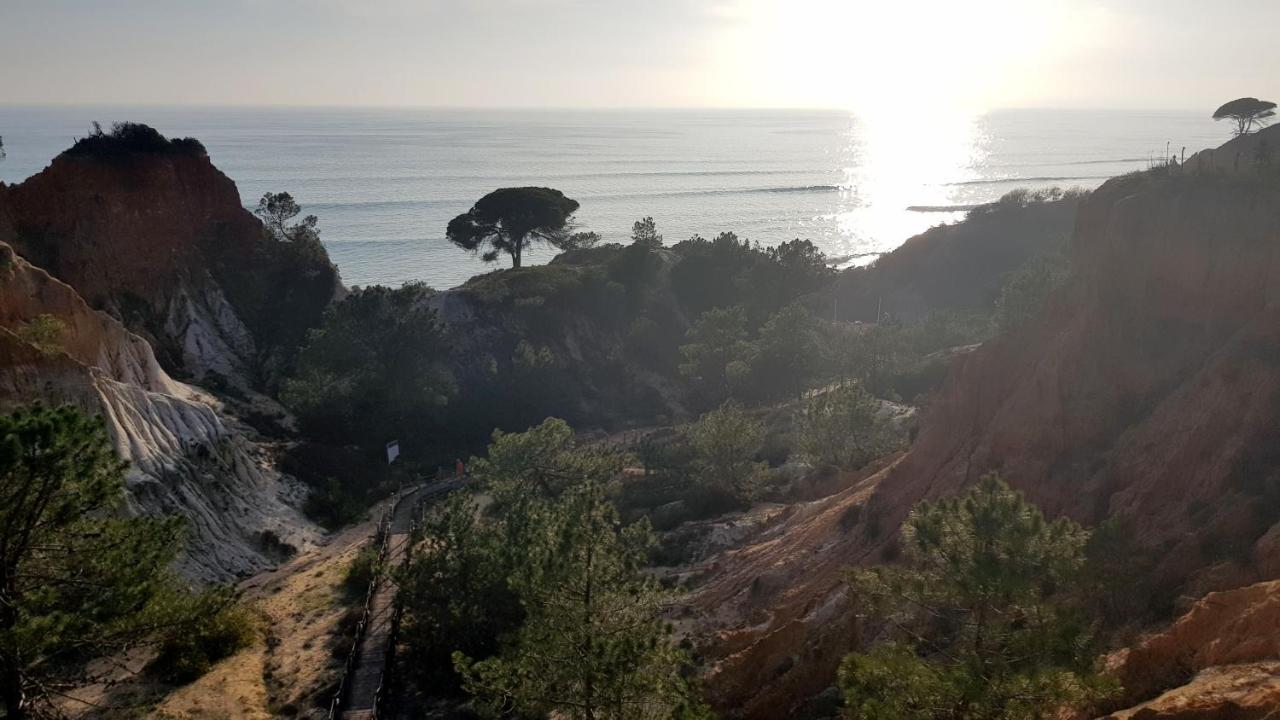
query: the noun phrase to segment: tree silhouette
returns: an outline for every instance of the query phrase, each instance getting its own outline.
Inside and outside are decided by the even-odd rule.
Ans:
[[[556,189],[536,187],[501,188],[481,198],[469,211],[454,218],[447,226],[447,238],[459,247],[477,253],[486,244],[490,247],[480,255],[485,262],[496,261],[500,254],[505,253],[511,255],[513,268],[521,267],[523,250],[530,242],[538,240],[547,242],[560,249],[566,249],[572,236],[568,233],[571,217],[580,205]]]
[[[269,192],[264,194],[254,212],[262,221],[269,237],[282,242],[298,242],[311,241],[318,242],[319,234],[317,217],[309,214],[300,222],[289,224],[291,220],[301,213],[301,207],[288,192],[274,193]]]
[[[1241,135],[1246,134],[1253,130],[1255,125],[1260,129],[1268,124],[1275,115],[1274,109],[1278,106],[1275,102],[1265,101],[1250,97],[1245,97],[1234,100],[1223,105],[1217,109],[1213,115],[1214,120],[1228,119],[1236,123],[1235,135]]]

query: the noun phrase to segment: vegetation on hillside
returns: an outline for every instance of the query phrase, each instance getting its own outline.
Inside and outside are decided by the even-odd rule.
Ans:
[[[42,354],[51,355],[63,351],[63,339],[67,330],[67,324],[58,317],[48,314],[42,314],[18,326],[15,330],[18,339],[34,347]]]
[[[872,397],[919,404],[942,382],[951,360],[948,350],[980,341],[1037,313],[1047,291],[1038,267],[1050,267],[1055,280],[1063,274],[1061,262],[1035,264],[1011,277],[1005,298],[979,311],[938,310],[910,322],[886,315],[879,324],[838,322],[823,314],[838,276],[811,242],[798,240],[763,249],[726,232],[710,240],[697,237],[666,247],[652,217],[636,221],[630,245],[584,243],[561,254],[551,264],[493,272],[475,278],[443,299],[421,285],[360,290],[333,306],[305,344],[281,395],[310,441],[353,448],[352,457],[378,458],[386,441],[399,439],[407,462],[433,468],[480,449],[493,430],[526,428],[554,415],[582,427],[612,427],[635,423],[675,424],[733,401],[745,410],[800,399],[809,389],[855,382]],[[385,481],[362,473],[325,473],[322,468],[299,468],[319,490],[311,512],[333,525],[352,519]],[[803,435],[818,430],[817,415],[798,408],[797,420],[811,425],[782,446],[770,440],[769,460],[780,464],[789,454],[843,466],[864,462],[883,447],[861,438],[862,451],[817,450]],[[285,194],[263,198],[267,225],[285,238],[296,211]],[[1000,214],[1063,200],[1063,194],[1010,193]],[[677,493],[705,510],[730,507],[752,494],[736,487],[725,499]],[[687,465],[662,471],[666,483],[706,474]],[[454,326],[446,331],[432,308],[453,308]],[[682,441],[670,449],[693,453]]]
[[[795,429],[796,449],[819,464],[845,468],[857,468],[894,448],[895,440],[887,419],[883,417],[883,405],[859,383],[849,383],[826,392],[816,394],[804,404],[797,416]]]

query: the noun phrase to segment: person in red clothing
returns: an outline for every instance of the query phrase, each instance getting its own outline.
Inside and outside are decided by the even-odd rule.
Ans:
[[[455,478],[460,479],[464,476],[465,472],[465,465],[461,459],[455,459]]]

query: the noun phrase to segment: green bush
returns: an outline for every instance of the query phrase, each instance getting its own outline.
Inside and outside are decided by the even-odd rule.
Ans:
[[[351,524],[359,520],[369,505],[365,498],[357,495],[345,485],[335,478],[329,478],[324,484],[313,488],[304,503],[303,511],[306,516],[327,529],[334,530]]]
[[[244,605],[233,601],[230,592],[224,589],[217,589],[198,596],[196,603],[218,609],[203,614],[196,623],[179,625],[160,645],[157,655],[148,665],[149,674],[171,684],[186,684],[205,674],[217,662],[250,645],[257,634],[257,621],[251,610]]]
[[[15,332],[19,339],[35,347],[41,354],[48,355],[57,354],[63,350],[63,338],[67,330],[67,324],[55,316],[48,314],[41,314],[29,321],[19,325]]]
[[[1057,252],[1036,257],[1012,273],[1003,288],[996,307],[996,324],[1003,333],[1013,332],[1039,316],[1050,294],[1064,282],[1069,272],[1069,262],[1065,254]]]
[[[856,469],[889,450],[893,442],[890,425],[880,417],[881,403],[859,384],[850,384],[816,395],[807,401],[798,416],[795,431],[795,444],[798,449],[817,463],[831,465],[848,469]]]
[[[113,124],[110,131],[104,131],[95,121],[93,130],[88,136],[78,139],[64,154],[71,156],[96,157],[113,157],[133,153],[168,153],[198,156],[204,156],[208,153],[202,143],[194,138],[177,138],[170,140],[150,126],[132,122],[118,122]]]
[[[297,415],[300,428],[312,438],[336,444],[354,444],[378,452],[389,439],[408,436],[415,429],[431,424],[457,389],[447,363],[450,345],[445,328],[438,322],[435,313],[423,303],[430,289],[413,284],[394,289],[377,286],[358,291],[326,311],[321,327],[312,331],[298,356],[296,376],[286,382],[280,398]]]
[[[327,528],[335,529],[359,520],[367,509],[377,500],[387,496],[396,488],[398,468],[387,466],[383,460],[381,447],[371,451],[351,446],[340,447],[310,442],[300,442],[290,447],[281,457],[281,469],[306,483],[312,489],[302,509],[308,517]]]
[[[1106,696],[1115,688],[1098,674],[1098,645],[1093,626],[1083,611],[1078,590],[1088,578],[1085,573],[1088,532],[1067,518],[1050,521],[995,475],[987,475],[964,496],[919,503],[906,520],[900,536],[901,563],[851,571],[850,596],[864,614],[885,629],[885,642],[867,651],[847,655],[839,670],[839,683],[848,710],[858,717],[889,719],[959,717],[974,720],[1038,720],[1054,716],[1060,708],[1082,705]]]
[[[708,490],[708,501],[713,502],[722,497],[730,497],[743,504],[752,497],[757,480],[765,465],[754,460],[763,447],[765,435],[764,425],[751,417],[736,402],[728,401],[719,408],[705,414],[696,422],[685,428],[685,435],[694,452],[694,465],[698,482]]]
[[[342,581],[342,587],[349,599],[363,599],[372,581],[379,573],[381,568],[378,547],[371,545],[367,545],[360,549],[347,568]]]

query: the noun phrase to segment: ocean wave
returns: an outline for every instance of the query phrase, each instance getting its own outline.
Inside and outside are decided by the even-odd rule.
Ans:
[[[1050,158],[1044,158],[1030,162],[1010,162],[1006,163],[998,162],[988,163],[984,165],[987,169],[1008,168],[1037,168],[1057,166],[1075,166],[1106,165],[1130,163],[1144,163],[1150,160],[1146,157],[1127,157],[1119,158],[1080,160],[1071,160],[1057,161]]]
[[[838,185],[803,185],[801,186],[784,186],[705,189],[592,195],[582,195],[584,201],[604,199],[635,199],[659,197],[694,197],[728,195],[756,194],[797,193],[833,193],[845,189]]]
[[[1095,180],[1107,180],[1113,175],[1095,175],[1093,176],[1056,176],[1020,177],[974,180],[944,183],[943,186],[970,186],[1048,182]]]
[[[755,170],[746,170],[660,171],[631,171],[609,172],[571,173],[551,177],[558,179],[624,177],[717,177],[770,176],[808,174],[814,174],[809,170]]]
[[[302,204],[303,211],[309,213],[322,213],[327,211],[361,209],[370,210],[403,208],[412,207],[459,206],[464,210],[472,204],[474,200],[449,199],[421,199],[387,200],[311,203]],[[254,208],[246,205],[246,208],[251,210]]]
[[[980,204],[957,204],[955,205],[917,205],[909,206],[905,209],[910,212],[927,213],[935,212],[939,213],[948,212],[963,212],[970,211],[982,205]]]
[[[811,170],[793,169],[744,169],[740,170],[688,170],[622,171],[599,171],[537,174],[537,182],[545,183],[565,180],[625,177],[730,177],[804,175],[820,174]],[[417,183],[446,181],[451,182],[481,181],[491,183],[528,183],[533,174],[506,173],[502,174],[427,174],[403,175],[328,176],[308,178],[306,184],[325,184],[341,187],[356,183]]]
[[[723,188],[607,194],[574,193],[575,197],[584,202],[596,200],[639,199],[659,197],[692,197],[749,194],[802,193],[834,193],[844,189],[838,185],[800,185],[735,188]],[[431,199],[380,200],[339,202],[307,203],[303,205],[303,211],[318,213],[356,209],[365,210],[389,210],[399,208],[451,206],[468,206],[475,201],[456,198],[435,198]],[[245,205],[246,209],[253,210],[255,206]]]
[[[1063,165],[1083,165],[1106,164],[1126,163],[1137,162],[1146,162],[1150,158],[1140,157],[1132,158],[1105,159],[1093,160],[1085,160],[1073,161],[1061,163]],[[1040,163],[1044,165],[1049,163]]]

